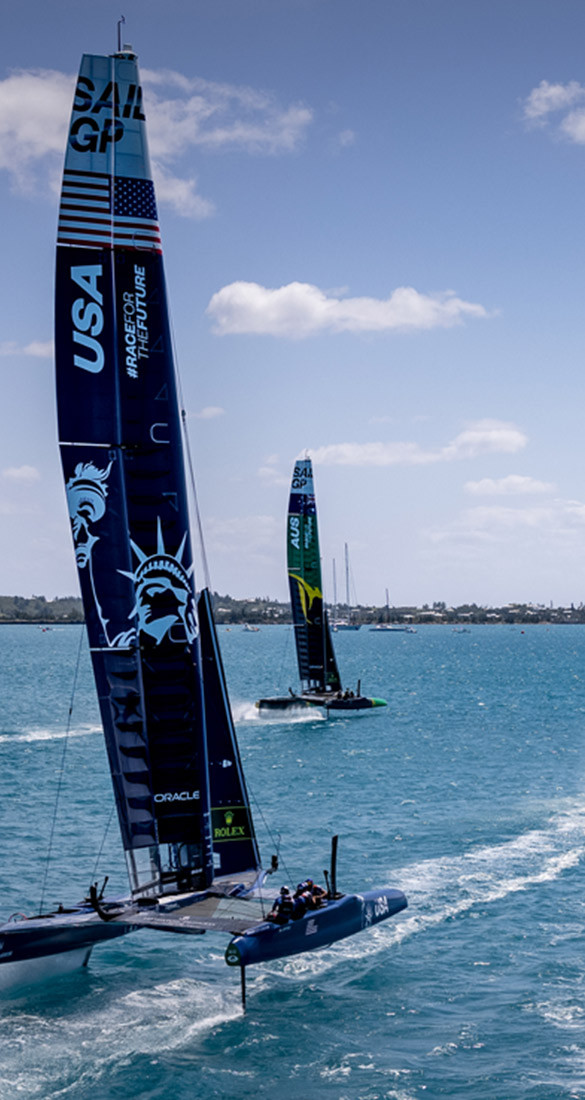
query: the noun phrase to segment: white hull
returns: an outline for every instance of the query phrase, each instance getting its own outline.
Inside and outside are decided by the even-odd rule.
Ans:
[[[43,982],[49,979],[63,976],[87,965],[93,948],[85,946],[73,950],[36,958],[11,962],[5,962],[0,965],[0,991],[6,991],[21,986],[26,986]]]

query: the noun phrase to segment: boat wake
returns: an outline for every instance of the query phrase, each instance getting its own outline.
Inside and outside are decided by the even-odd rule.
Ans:
[[[78,738],[102,733],[101,726],[89,726],[67,731],[63,730],[34,729],[26,732],[16,733],[0,733],[0,744],[5,743],[15,744],[16,743],[31,743],[61,740],[67,737],[72,738]]]
[[[49,1098],[87,1096],[96,1087],[102,1096],[101,1088],[117,1070],[124,1059],[145,1055],[151,1060],[175,1050],[182,1049],[211,1030],[243,1016],[237,991],[231,982],[212,984],[186,977],[117,995],[112,988],[105,1004],[95,1009],[94,994],[79,997],[74,995],[49,1011],[31,1012],[30,1001],[22,1012],[16,1007],[3,1021],[4,1048],[0,1065],[7,1095]],[[25,1065],[22,1058],[22,1043],[30,1052]],[[93,1057],[88,1065],[87,1046],[92,1048]],[[99,988],[102,1000],[105,991]]]
[[[528,891],[556,880],[585,859],[585,806],[576,806],[571,810],[552,817],[548,828],[529,831],[505,843],[471,849],[461,855],[422,861],[414,865],[394,869],[389,877],[408,897],[409,909],[390,924],[383,924],[369,931],[368,936],[352,939],[313,955],[291,959],[282,966],[281,972],[292,977],[318,974],[351,960],[361,960],[388,950],[416,935],[420,935],[476,908],[497,902],[519,892]]]
[[[236,724],[248,724],[252,722],[263,725],[288,725],[292,723],[311,723],[327,721],[325,713],[315,708],[301,707],[287,709],[284,713],[260,711],[253,703],[248,702],[232,703],[232,714]]]

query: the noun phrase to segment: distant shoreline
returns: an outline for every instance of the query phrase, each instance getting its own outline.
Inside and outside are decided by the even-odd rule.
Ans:
[[[416,627],[425,624],[447,624],[460,628],[472,624],[572,624],[585,623],[585,604],[556,607],[533,604],[510,604],[500,607],[492,607],[469,604],[452,607],[441,601],[420,607],[410,606],[354,606],[325,604],[331,625],[347,623],[348,619],[366,629],[381,624]],[[45,627],[80,624],[85,621],[81,598],[77,596],[58,597],[50,601],[42,596],[23,597],[17,596],[0,596],[0,625],[36,625]],[[218,626],[286,624],[292,622],[290,604],[264,597],[241,599],[213,593],[214,618]]]

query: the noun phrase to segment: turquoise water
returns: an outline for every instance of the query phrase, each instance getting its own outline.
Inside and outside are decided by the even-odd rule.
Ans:
[[[270,626],[257,633],[221,629],[221,641],[263,856],[267,863],[280,833],[283,878],[322,877],[333,831],[340,834],[339,884],[346,891],[383,883],[405,889],[411,907],[391,921],[322,952],[249,970],[247,1016],[240,1012],[238,976],[223,962],[224,936],[182,937],[142,932],[94,951],[89,969],[3,1002],[0,1035],[0,1096],[7,1097],[178,1100],[278,1096],[291,1100],[432,1100],[442,1097],[488,1100],[554,1100],[585,1097],[585,966],[583,869],[585,862],[585,627],[475,627],[466,635],[437,625],[406,634],[341,633],[334,640],[345,683],[388,698],[389,708],[357,718],[281,723],[256,719],[252,701],[295,683],[290,629]],[[87,652],[84,645],[69,738],[64,740],[80,629],[0,628],[0,917],[39,908],[59,775],[65,763],[44,904],[78,900],[91,880],[109,873],[113,892],[126,886]]]

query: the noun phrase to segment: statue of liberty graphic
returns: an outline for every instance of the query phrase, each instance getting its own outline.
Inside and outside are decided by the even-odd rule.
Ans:
[[[175,641],[181,640],[172,634],[173,627],[182,627],[181,635],[191,644],[197,635],[197,623],[192,582],[193,564],[187,567],[182,562],[187,540],[186,532],[175,554],[170,554],[165,547],[160,518],[157,519],[157,551],[149,556],[131,540],[131,545],[138,562],[134,573],[119,568],[118,572],[132,580],[135,588],[136,602],[128,618],[137,620],[137,625],[110,638],[109,623],[96,590],[93,566],[93,553],[100,536],[95,529],[107,511],[108,480],[113,463],[102,469],[90,462],[77,465],[66,486],[78,570],[87,570],[96,610],[107,646],[112,648],[127,647],[135,643],[137,630],[155,641],[158,646],[165,637]]]
[[[107,646],[114,648],[131,645],[135,638],[135,629],[118,634],[112,639],[109,634],[109,621],[106,617],[96,590],[93,566],[93,550],[100,537],[95,532],[96,526],[106,513],[108,489],[107,483],[112,467],[112,462],[103,470],[91,462],[78,464],[66,484],[67,498],[78,569],[87,571],[96,611]]]
[[[136,593],[136,604],[132,614],[137,616],[139,631],[153,639],[158,646],[166,636],[172,641],[181,639],[172,636],[173,627],[182,626],[188,643],[192,643],[197,635],[197,623],[192,582],[193,564],[186,568],[182,563],[187,537],[186,531],[175,555],[171,555],[165,547],[160,518],[157,518],[157,552],[149,557],[131,540],[131,546],[138,560],[136,570],[132,573],[122,570],[118,571],[133,580]]]

